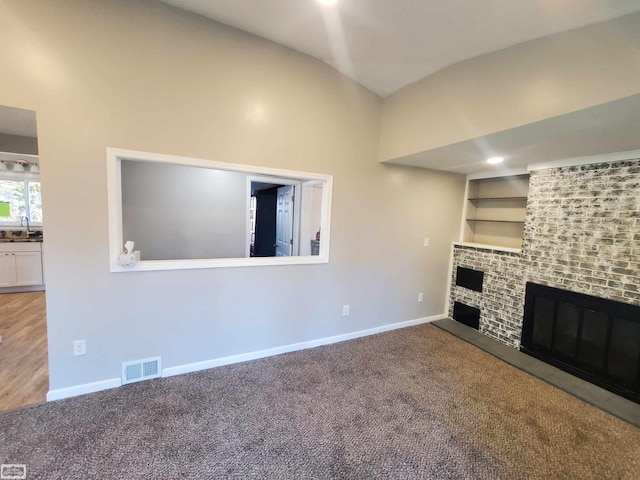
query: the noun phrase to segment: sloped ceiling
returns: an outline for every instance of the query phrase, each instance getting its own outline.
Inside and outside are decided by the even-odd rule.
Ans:
[[[385,96],[449,65],[526,41],[635,12],[640,10],[640,1],[636,0],[400,0],[338,0],[334,6],[323,5],[317,0],[161,0],[167,3],[274,41],[322,60],[379,95]]]
[[[487,54],[500,55],[531,40],[548,43],[564,32],[620,17],[640,11],[640,0],[487,0],[480,2],[476,0],[338,0],[334,6],[323,5],[317,0],[160,0],[165,3],[199,14],[279,43],[322,60],[382,97],[401,90],[383,101],[395,99],[408,91],[401,88],[417,81],[409,90],[436,76],[431,74],[471,62]],[[417,153],[405,154],[410,140],[405,134],[401,142],[406,151],[397,155],[381,155],[384,162],[467,174],[522,168],[529,164],[640,148],[640,94],[605,103],[592,98],[580,110],[550,113],[549,118],[533,119],[511,126],[505,125],[489,134],[440,146],[408,149]],[[393,112],[420,135],[422,131],[433,133],[432,126],[413,108]],[[499,167],[487,166],[485,159],[494,155],[505,156],[505,163]],[[460,117],[465,118],[469,112],[465,105],[460,105]],[[623,37],[607,39],[612,46]],[[434,110],[433,103],[419,107]],[[481,129],[477,124],[466,130]]]

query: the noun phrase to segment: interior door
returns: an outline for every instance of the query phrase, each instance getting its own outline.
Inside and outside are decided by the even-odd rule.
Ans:
[[[276,256],[291,256],[293,253],[293,221],[294,207],[293,203],[294,197],[294,186],[290,185],[282,186],[277,189],[277,205],[276,228]]]
[[[275,187],[256,192],[256,225],[254,251],[254,257],[275,257],[276,234],[277,198],[277,190]]]

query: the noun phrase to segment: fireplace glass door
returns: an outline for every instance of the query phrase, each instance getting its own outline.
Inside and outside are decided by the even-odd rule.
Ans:
[[[640,307],[535,284],[527,283],[521,350],[544,361],[640,403]]]

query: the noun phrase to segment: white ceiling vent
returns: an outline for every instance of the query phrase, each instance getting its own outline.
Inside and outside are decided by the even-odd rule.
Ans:
[[[161,377],[161,356],[147,359],[128,362],[124,362],[122,365],[122,385],[150,379]]]

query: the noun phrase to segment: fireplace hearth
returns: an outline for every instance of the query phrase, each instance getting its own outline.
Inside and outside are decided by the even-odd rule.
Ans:
[[[521,351],[636,402],[640,404],[640,307],[527,282],[521,346]]]

